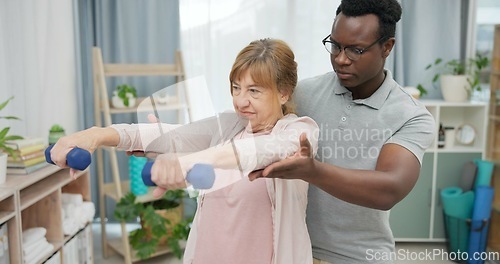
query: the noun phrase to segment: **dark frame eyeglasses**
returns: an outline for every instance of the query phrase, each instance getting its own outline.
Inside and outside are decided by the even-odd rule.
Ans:
[[[340,54],[341,50],[344,50],[344,52],[348,58],[352,61],[356,61],[360,59],[362,54],[368,50],[370,48],[381,41],[387,37],[383,36],[382,36],[365,48],[361,49],[356,47],[350,46],[341,47],[336,43],[332,41],[328,40],[330,38],[331,34],[330,34],[322,40],[322,42],[328,52],[334,56],[338,56]]]

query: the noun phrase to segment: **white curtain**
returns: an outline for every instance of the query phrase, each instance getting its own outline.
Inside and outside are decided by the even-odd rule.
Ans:
[[[65,0],[2,0],[0,6],[0,101],[4,101],[11,96],[15,96],[14,100],[2,111],[0,115],[14,115],[20,117],[22,121],[10,121],[0,120],[0,128],[8,125],[12,127],[12,134],[26,136],[47,138],[50,127],[56,123],[61,125],[69,132],[74,132],[78,128],[76,90],[75,43],[73,13],[73,2]]]
[[[273,0],[269,1],[253,0],[182,0],[180,4],[181,48],[184,54],[187,77],[203,76],[206,80],[216,112],[232,108],[229,92],[228,75],[236,54],[251,41],[259,38],[270,37],[283,39],[292,47],[299,65],[299,80],[331,71],[329,56],[320,41],[330,33],[333,20],[340,1],[322,0],[315,1],[299,0]],[[462,33],[470,31],[471,26],[464,30],[461,21],[467,19],[473,22],[471,14],[466,18],[461,14],[465,10],[462,6],[463,1],[451,0],[418,0],[400,0],[403,8],[403,16],[397,26],[396,39],[396,46],[386,63],[386,67],[393,72],[396,80],[403,86],[415,86],[431,77],[434,73],[425,71],[425,66],[439,57],[445,59],[460,58],[463,51],[471,45],[470,41],[463,46],[462,39],[467,37]],[[427,99],[442,99],[439,89],[428,89]],[[474,6],[475,0],[467,2],[469,7]]]
[[[228,77],[234,59],[239,51],[253,40],[266,37],[278,38],[287,42],[295,53],[298,64],[299,80],[331,71],[329,56],[320,41],[330,33],[336,9],[341,0],[322,0],[318,1],[296,0],[274,0],[270,1],[252,0],[180,0],[181,47],[184,57],[187,78],[205,77],[216,112],[232,109]]]

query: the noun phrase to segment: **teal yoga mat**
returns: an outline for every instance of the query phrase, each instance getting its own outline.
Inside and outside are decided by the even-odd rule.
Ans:
[[[129,168],[130,188],[131,192],[135,194],[136,195],[142,195],[147,193],[148,192],[148,188],[143,182],[141,173],[143,168],[147,161],[147,158],[143,157],[130,156],[129,159]]]
[[[457,187],[450,187],[442,190],[441,195],[445,217],[444,216],[447,238],[448,238],[449,248],[451,252],[466,252],[468,248],[469,237],[470,229],[466,221],[471,218],[474,201],[474,193],[471,191],[463,192],[461,188]]]
[[[491,180],[494,167],[494,163],[489,161],[479,159],[475,159],[474,162],[477,166],[478,167],[477,172],[475,183],[475,187],[480,186],[490,186],[491,184]]]
[[[472,216],[470,235],[469,239],[468,254],[469,256],[473,256],[475,252],[485,252],[489,221],[491,214],[492,204],[494,193],[494,188],[487,186],[477,186],[475,192],[475,198],[473,211]],[[469,264],[480,264],[484,263],[484,260],[472,260],[472,259],[467,262]]]

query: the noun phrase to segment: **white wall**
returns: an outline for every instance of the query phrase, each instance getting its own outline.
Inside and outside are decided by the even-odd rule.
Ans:
[[[320,74],[331,70],[329,55],[322,45],[321,40],[330,33],[336,9],[341,0],[320,0],[316,1],[300,0],[274,0],[270,1],[254,0],[181,0],[180,5],[181,46],[184,56],[186,72],[188,78],[204,76],[211,95],[215,110],[219,112],[228,109],[232,109],[228,77],[234,59],[239,51],[253,40],[268,37],[278,38],[287,42],[295,53],[298,64],[299,79],[305,78]]]
[[[73,132],[77,129],[75,51],[73,12],[73,1],[63,0],[2,0],[0,6],[0,101],[4,101],[11,96],[15,96],[14,100],[2,111],[0,115],[14,115],[22,118],[22,122],[0,120],[0,128],[10,124],[13,133],[24,136],[42,136],[46,139],[51,125],[57,123],[61,125],[69,132]]]

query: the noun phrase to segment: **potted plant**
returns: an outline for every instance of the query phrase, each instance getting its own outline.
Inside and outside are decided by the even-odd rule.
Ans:
[[[0,184],[6,181],[7,156],[10,155],[16,159],[17,156],[13,148],[9,147],[6,143],[6,141],[13,140],[23,139],[23,137],[16,135],[8,135],[10,127],[6,127],[0,130]],[[8,102],[14,98],[12,96],[4,102],[0,104],[0,111],[7,106]],[[13,116],[0,116],[0,119],[17,120],[21,120],[17,117]]]
[[[127,85],[128,84],[121,84],[123,85],[118,85],[113,93],[112,102],[113,106],[117,108],[133,107],[135,104],[137,96],[137,93],[135,87]]]
[[[56,124],[52,126],[49,131],[49,136],[48,140],[49,144],[55,144],[59,138],[65,136],[65,131],[63,127],[57,124]]]
[[[186,197],[186,192],[183,190],[168,190],[161,199],[146,203],[136,203],[136,196],[132,193],[128,193],[117,203],[114,214],[116,219],[127,222],[136,220],[140,217],[141,228],[134,230],[129,235],[129,240],[133,249],[137,251],[137,256],[141,259],[146,259],[156,251],[158,246],[166,243],[172,251],[172,253],[180,259],[183,253],[181,248],[179,242],[187,239],[190,229],[191,219],[182,220],[183,209],[182,206],[182,199]]]
[[[474,90],[481,91],[480,82],[480,72],[489,65],[489,58],[479,53],[474,57],[463,61],[455,59],[445,62],[440,58],[436,59],[432,64],[427,65],[425,69],[428,70],[434,68],[439,68],[432,79],[432,86],[439,80],[442,93],[445,101],[458,102],[466,101],[470,96]],[[428,92],[422,84],[418,84],[417,88],[420,92],[422,96]]]

